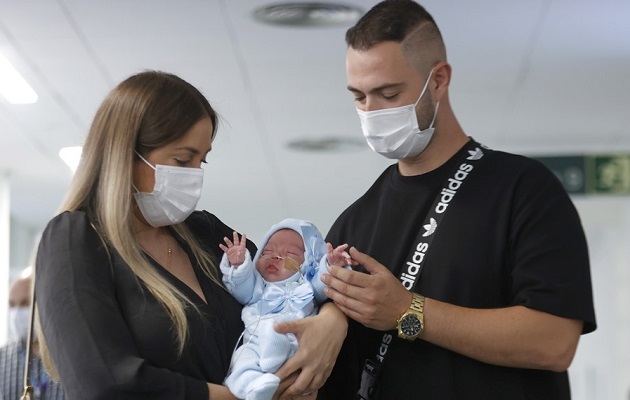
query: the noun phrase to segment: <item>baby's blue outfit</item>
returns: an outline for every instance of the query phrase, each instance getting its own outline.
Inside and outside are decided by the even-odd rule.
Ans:
[[[294,354],[298,347],[297,338],[292,334],[278,334],[273,327],[274,323],[294,320],[316,314],[318,305],[327,298],[324,292],[325,285],[319,277],[328,269],[326,245],[324,239],[313,223],[297,219],[285,219],[271,228],[266,234],[253,260],[247,251],[245,263],[234,269],[224,253],[220,265],[224,283],[227,289],[244,307],[241,314],[245,327],[242,344],[233,354],[229,373],[224,383],[237,398],[251,400],[270,400],[277,389],[280,379],[274,374],[285,361]],[[300,234],[304,241],[304,262],[300,267],[300,272],[282,281],[276,282],[266,282],[254,266],[271,236],[280,229],[291,229]]]

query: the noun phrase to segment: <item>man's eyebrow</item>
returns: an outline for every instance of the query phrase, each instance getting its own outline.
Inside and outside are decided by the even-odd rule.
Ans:
[[[394,83],[386,83],[371,89],[369,93],[381,92],[380,91],[387,89],[398,87],[404,84],[403,82],[396,82]],[[350,91],[354,93],[364,93],[360,90],[355,88],[348,84],[347,89]]]

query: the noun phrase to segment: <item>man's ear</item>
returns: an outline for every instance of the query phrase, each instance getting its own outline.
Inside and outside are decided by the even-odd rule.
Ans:
[[[441,101],[447,94],[450,83],[452,70],[451,65],[444,61],[438,63],[434,68],[432,76],[432,81],[429,85],[434,101]]]

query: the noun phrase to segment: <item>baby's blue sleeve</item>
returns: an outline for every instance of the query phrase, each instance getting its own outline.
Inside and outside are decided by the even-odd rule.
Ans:
[[[312,277],[310,281],[313,288],[314,295],[316,303],[320,305],[328,299],[324,291],[327,285],[324,284],[321,280],[322,275],[328,272],[329,262],[328,264],[327,255],[325,255],[321,258],[317,267],[310,274]],[[343,268],[348,269],[352,269],[348,264]]]
[[[326,286],[321,280],[321,275],[328,272],[328,262],[325,254],[321,259],[316,269],[312,273],[311,285],[313,289],[315,300],[318,305],[323,303],[324,301],[328,299],[324,291]]]
[[[223,275],[222,279],[226,288],[239,303],[246,305],[256,300],[254,293],[261,291],[255,289],[262,284],[262,279],[256,270],[252,261],[249,251],[246,251],[245,262],[236,268],[231,265],[225,253],[223,256],[220,264],[220,268]]]

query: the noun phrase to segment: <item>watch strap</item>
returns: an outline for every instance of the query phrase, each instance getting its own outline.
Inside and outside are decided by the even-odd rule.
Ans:
[[[413,292],[413,296],[411,304],[409,308],[409,310],[411,310],[415,311],[421,315],[423,315],[423,311],[424,307],[425,297],[419,294]]]

